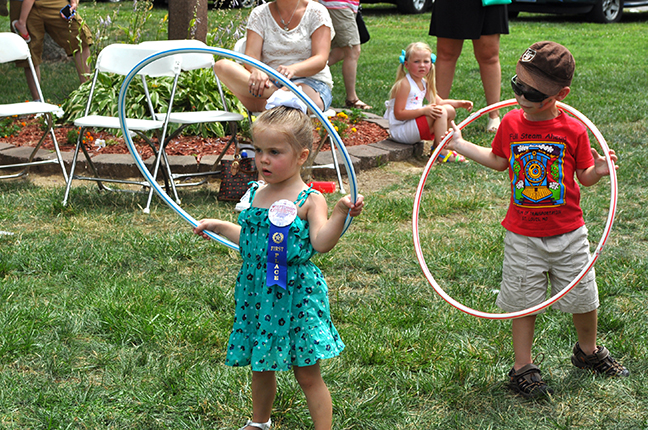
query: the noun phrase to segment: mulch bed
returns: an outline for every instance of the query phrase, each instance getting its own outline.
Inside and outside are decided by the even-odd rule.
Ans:
[[[166,151],[168,155],[187,155],[196,156],[198,163],[204,155],[220,154],[228,141],[228,137],[216,138],[205,138],[197,136],[180,136],[170,142]],[[84,143],[90,154],[127,154],[129,151],[122,138],[105,131],[86,131],[84,138]],[[363,120],[351,126],[341,137],[346,147],[371,144],[388,138],[388,132],[377,124]],[[0,142],[10,144],[14,146],[29,146],[34,147],[42,134],[40,120],[35,118],[21,119],[16,118],[14,122],[20,129],[19,133],[9,136],[0,136]],[[74,150],[76,142],[68,142],[68,132],[74,129],[74,126],[55,126],[55,135],[61,151],[65,152]],[[134,142],[144,160],[153,155],[151,148],[139,138],[133,138]],[[53,150],[54,149],[51,137],[47,137],[41,148]],[[327,142],[320,151],[330,151],[330,146]],[[227,154],[234,154],[234,147],[229,147]],[[315,143],[319,141],[319,137],[314,130]],[[104,140],[105,146],[97,143]],[[352,126],[356,131],[351,131]]]

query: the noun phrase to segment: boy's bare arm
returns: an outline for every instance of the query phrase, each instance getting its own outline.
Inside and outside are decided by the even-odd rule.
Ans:
[[[594,165],[586,169],[576,169],[576,175],[580,183],[584,186],[591,186],[595,184],[604,176],[609,176],[610,173],[605,156],[600,155],[593,147],[591,150],[595,163]],[[614,164],[615,171],[619,167],[616,165],[617,157],[614,151],[610,150],[610,157],[615,165]]]
[[[461,131],[452,120],[452,130],[454,133],[453,137],[447,142],[445,148],[456,151],[468,158],[469,158],[485,166],[498,171],[505,171],[509,166],[507,160],[494,154],[491,148],[482,147],[463,139]]]

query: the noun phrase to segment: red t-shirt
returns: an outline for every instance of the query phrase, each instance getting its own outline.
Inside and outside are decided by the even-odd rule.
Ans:
[[[575,169],[586,169],[594,164],[586,127],[579,121],[571,117],[562,111],[556,118],[545,121],[530,121],[525,118],[523,109],[516,109],[505,115],[492,144],[493,154],[509,160],[509,175],[511,182],[511,201],[505,218],[502,223],[506,229],[518,234],[534,237],[546,237],[570,232],[585,224],[580,206],[580,190],[575,178]]]

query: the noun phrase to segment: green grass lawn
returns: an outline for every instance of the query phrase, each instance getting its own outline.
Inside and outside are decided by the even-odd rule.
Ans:
[[[511,34],[502,38],[503,99],[513,97],[507,83],[519,56],[533,41],[551,39],[567,45],[575,55],[577,67],[571,94],[564,100],[591,118],[619,156],[619,205],[613,232],[596,266],[601,304],[599,322],[599,341],[630,369],[631,378],[610,381],[573,368],[569,359],[576,338],[570,316],[551,310],[538,319],[534,352],[544,355],[543,374],[557,393],[548,401],[526,401],[510,393],[504,384],[513,359],[509,322],[475,319],[447,305],[427,284],[415,259],[411,234],[411,211],[422,162],[391,164],[361,175],[367,207],[333,251],[314,258],[329,283],[333,318],[347,347],[341,356],[323,363],[323,373],[334,399],[334,429],[648,429],[648,341],[647,337],[648,213],[646,209],[648,174],[647,72],[648,14],[630,14],[618,25],[595,25],[571,19],[525,15],[511,22]],[[188,224],[157,200],[148,216],[142,213],[146,195],[100,194],[92,187],[74,184],[69,208],[61,208],[63,187],[39,187],[29,180],[0,181],[0,231],[14,233],[0,236],[0,429],[237,429],[251,416],[250,370],[227,368],[223,363],[233,312],[233,287],[240,261],[237,253],[193,235]],[[509,202],[505,175],[471,163],[466,166],[436,166],[426,184],[421,211],[421,237],[427,262],[437,279],[456,299],[485,311],[492,309],[501,274],[503,230],[499,223]],[[435,43],[427,34],[429,16],[394,16],[389,8],[366,6],[365,17],[373,39],[363,47],[359,71],[359,95],[379,113],[395,75],[399,51],[414,39]],[[272,428],[292,430],[312,428],[303,395],[291,374],[280,374]],[[609,182],[606,178],[596,186],[583,190],[583,205],[593,247],[602,233],[609,201]],[[195,219],[208,216],[236,220],[232,204],[217,202],[213,189],[183,190],[183,206]],[[467,44],[457,72],[452,96],[474,100],[477,109],[485,105],[471,46]],[[44,78],[60,73],[59,79],[76,80],[71,64],[43,66]],[[489,137],[476,124],[465,131],[469,138],[487,145]],[[17,89],[23,77],[10,65],[0,71]],[[84,5],[105,15],[115,4]],[[45,94],[55,93],[55,83],[43,83]],[[369,185],[370,178],[380,178],[384,186]],[[344,99],[338,84],[334,104]]]

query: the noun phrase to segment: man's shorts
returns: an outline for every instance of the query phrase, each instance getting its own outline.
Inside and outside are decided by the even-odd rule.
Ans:
[[[81,19],[78,12],[70,21],[61,17],[60,9],[69,3],[65,0],[39,0],[34,3],[27,20],[27,25],[31,40],[29,44],[33,63],[36,66],[42,63],[42,58],[45,34],[47,32],[57,44],[63,48],[68,56],[72,56],[76,52],[80,50],[79,37],[84,47],[92,45],[92,36],[89,28]],[[13,0],[10,5],[11,9],[11,16],[19,15],[22,2]],[[29,67],[27,62],[17,62],[17,67]]]
[[[335,33],[335,35],[331,43],[331,48],[340,48],[360,45],[360,38],[356,20],[356,15],[351,8],[343,8],[341,9],[327,9],[330,15]]]
[[[588,262],[590,256],[587,227],[583,226],[571,232],[555,236],[540,238],[524,236],[507,231],[505,238],[505,250],[501,288],[496,303],[504,312],[513,312],[529,308],[546,301],[548,285],[551,284],[551,297],[555,296],[574,279]],[[563,312],[575,314],[587,313],[598,308],[599,304],[597,286],[593,267],[575,287],[552,306]]]

